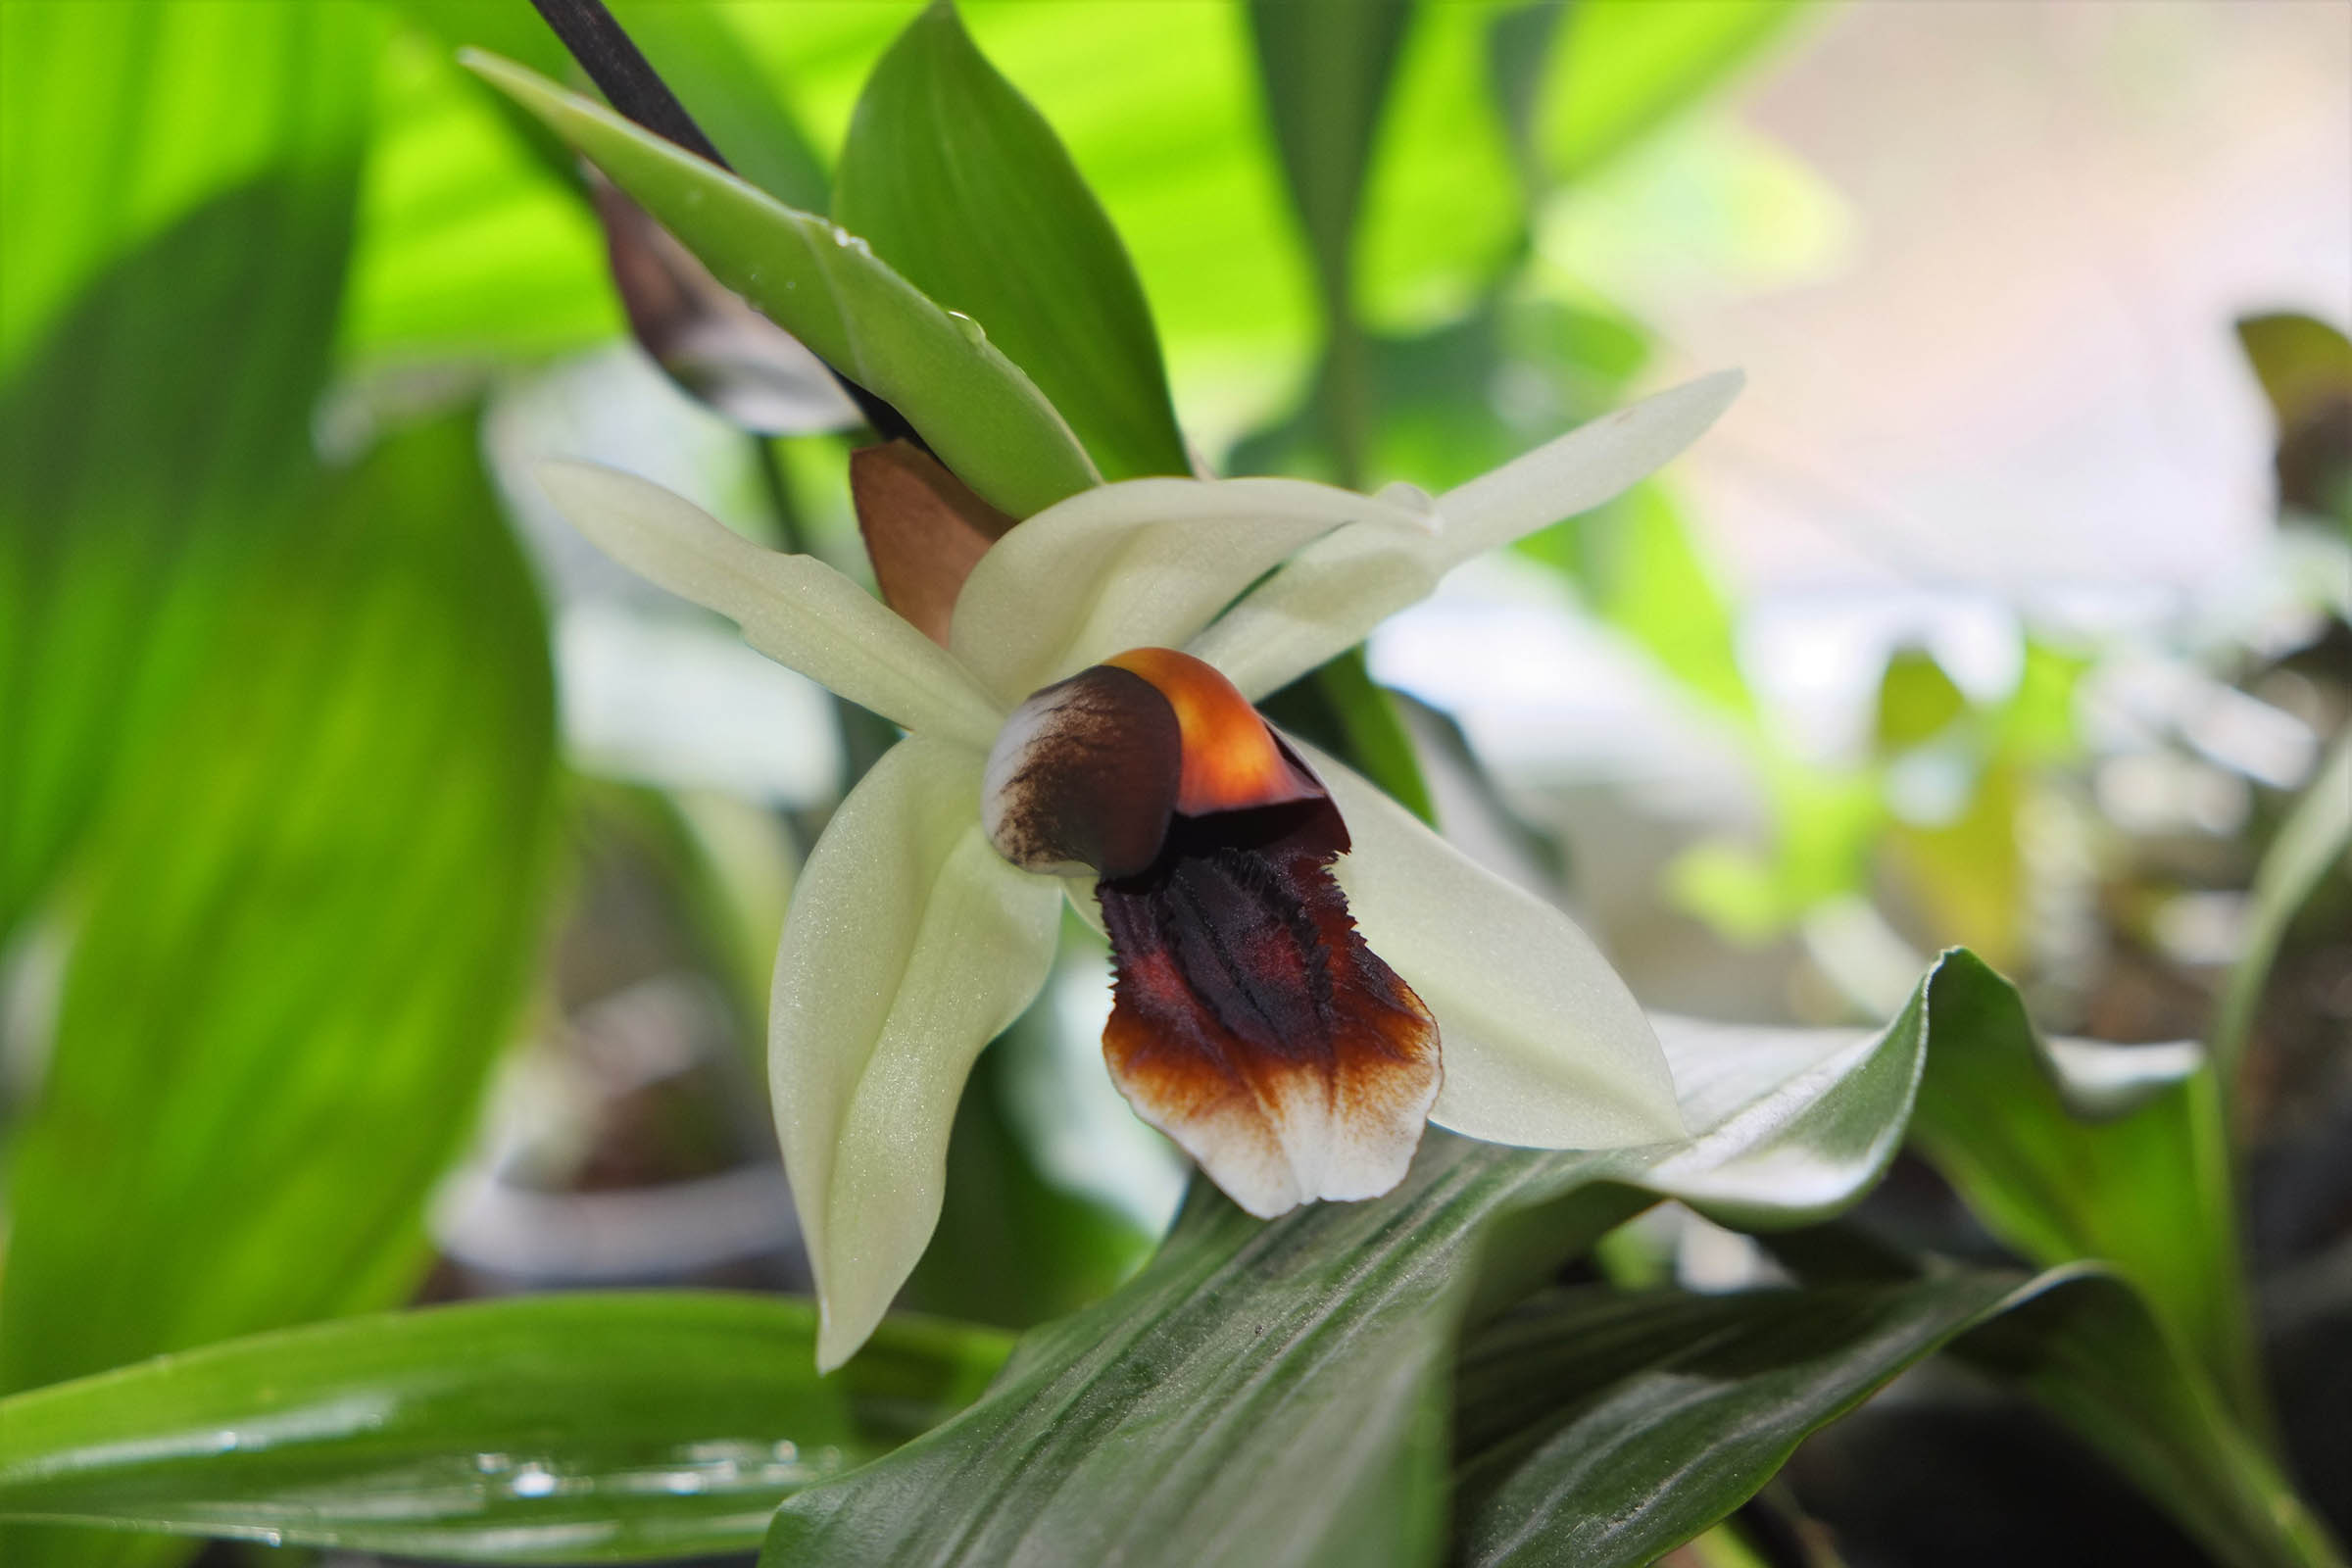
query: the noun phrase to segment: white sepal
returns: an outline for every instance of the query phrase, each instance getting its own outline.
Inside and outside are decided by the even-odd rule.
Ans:
[[[1702,435],[1730,406],[1744,384],[1744,372],[1729,369],[1701,377],[1588,422],[1438,498],[1446,564],[1455,564],[1606,502],[1664,466]]]
[[[1354,525],[1316,540],[1231,608],[1190,644],[1188,650],[1216,666],[1254,701],[1364,639],[1384,618],[1430,594],[1446,570],[1479,554],[1608,501],[1678,455],[1718,417],[1744,382],[1740,372],[1731,370],[1702,378],[1589,422],[1435,500],[1436,533]],[[1398,514],[1413,512],[1393,489],[1385,494]]]
[[[989,847],[975,820],[980,761],[967,750],[915,735],[896,745],[844,801],[810,855],[798,882],[780,947],[770,1006],[769,1075],[779,1137],[821,1303],[817,1364],[828,1371],[862,1345],[922,1253],[940,1216],[950,1128],[977,1053],[1028,1005],[1049,973],[1058,928],[1060,885],[1012,868]]]
[[[1001,715],[956,661],[848,578],[812,557],[769,551],[736,534],[694,504],[640,477],[593,465],[559,461],[540,464],[535,474],[560,511],[597,546],[639,575],[736,621],[751,647],[906,728],[985,751],[993,739]]]

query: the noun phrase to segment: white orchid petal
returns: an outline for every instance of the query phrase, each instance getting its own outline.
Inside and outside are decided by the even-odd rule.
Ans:
[[[1438,540],[1379,526],[1348,527],[1313,542],[1186,645],[1186,650],[1216,667],[1253,703],[1359,642],[1386,617],[1429,595],[1446,567]]]
[[[986,750],[1002,717],[963,669],[942,650],[844,575],[811,557],[769,551],[734,533],[694,504],[645,479],[604,466],[565,461],[540,464],[536,476],[562,513],[606,554],[654,583],[735,620],[751,647],[906,728]]]
[[[1446,563],[1454,564],[1608,501],[1676,457],[1716,421],[1743,387],[1744,373],[1734,369],[1705,376],[1592,420],[1438,498]]]
[[[958,747],[917,735],[895,746],[842,803],[800,876],[779,951],[770,1013],[770,1077],[779,1136],[821,1302],[818,1366],[829,1370],[861,1346],[917,1261],[938,1221],[953,1114],[974,1057],[1034,999],[1051,966],[1059,920],[1060,885],[1014,869],[990,849],[976,823],[979,759]]]
[[[1153,478],[1096,487],[1018,523],[986,553],[963,586],[953,620],[949,647],[1006,704],[1129,648],[1182,645],[1261,576],[1314,539],[1352,524],[1383,534],[1400,532],[1427,539],[1426,516],[1397,503],[1294,479],[1256,478],[1222,481]]]
[[[1446,570],[1479,554],[1605,502],[1666,463],[1703,432],[1735,397],[1744,377],[1733,370],[1700,379],[1594,420],[1436,499],[1435,536],[1396,528],[1349,527],[1313,542],[1188,645],[1255,701],[1364,639],[1383,619],[1431,593]],[[1382,496],[1406,516],[1420,512],[1417,494],[1393,486]]]
[[[1685,1136],[1673,1080],[1654,1031],[1630,992],[1588,937],[1560,911],[1477,866],[1366,780],[1329,758],[1300,746],[1325,779],[1354,844],[1336,868],[1366,943],[1413,987],[1438,1019],[1444,1083],[1429,1118],[1436,1124],[1483,1141],[1539,1148],[1609,1148],[1666,1141]]]

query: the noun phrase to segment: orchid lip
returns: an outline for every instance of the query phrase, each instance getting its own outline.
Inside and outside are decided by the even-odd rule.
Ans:
[[[1091,869],[1115,962],[1114,1006],[1102,1042],[1111,1077],[1141,1116],[1178,1141],[1242,1206],[1267,1217],[1311,1200],[1370,1198],[1401,1179],[1440,1087],[1438,1024],[1412,989],[1364,945],[1330,867],[1350,846],[1347,827],[1319,778],[1212,666],[1172,649],[1133,649],[1035,694],[1010,714],[985,767],[982,817],[993,846],[1016,866],[1053,875]]]

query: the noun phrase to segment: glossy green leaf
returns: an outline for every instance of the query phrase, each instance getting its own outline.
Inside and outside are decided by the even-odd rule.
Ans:
[[[10,6],[0,13],[0,225],[9,249],[0,276],[0,938],[39,896],[119,773],[172,706],[217,626],[222,584],[289,519],[289,500],[307,469],[311,412],[326,369],[356,188],[373,25],[355,8],[281,8],[248,17],[217,8],[146,4]]]
[[[1413,1563],[1431,1555],[1441,1527],[1446,1381],[1461,1314],[1509,1303],[1655,1194],[1677,1196],[1736,1224],[1804,1224],[1850,1201],[1876,1177],[1899,1136],[1924,1053],[1944,1049],[1948,1015],[1987,978],[1979,966],[1943,964],[1932,972],[1900,1018],[1876,1037],[1681,1025],[1662,1030],[1693,1141],[1601,1153],[1514,1151],[1431,1132],[1403,1186],[1369,1203],[1317,1203],[1267,1225],[1198,1184],[1174,1233],[1152,1264],[1111,1299],[1026,1338],[1004,1377],[973,1409],[874,1466],[798,1496],[780,1513],[762,1561],[770,1568],[838,1561],[865,1564],[1186,1564],[1244,1559],[1266,1565]]]
[[[756,1544],[779,1498],[882,1452],[972,1399],[1004,1357],[1007,1342],[994,1332],[916,1319],[891,1319],[837,1376],[812,1373],[815,1310],[807,1300],[740,1295],[646,1292],[548,1296],[371,1316],[260,1335],[0,1400],[0,1515],[469,1561],[616,1561],[738,1551]]]
[[[824,220],[784,206],[756,188],[510,62],[474,53],[468,65],[562,134],[675,235],[717,276],[847,375],[896,406],[956,473],[993,504],[1022,517],[1098,481],[1094,466],[1055,410],[1024,373],[969,322],[956,319],[872,255],[862,241]]]
[[[2021,1380],[2207,1543],[2222,1561],[2248,1567],[2334,1562],[2323,1535],[2278,1473],[2223,1416],[2196,1370],[2180,1361],[2130,1288],[2102,1272],[2077,1265],[2028,1280],[2005,1273],[1950,1272],[1915,1279],[1713,1296],[1586,1290],[1544,1296],[1480,1333],[1465,1351],[1458,1380],[1456,1556],[1464,1568],[1635,1568],[1697,1534],[1758,1491],[1808,1434],[1838,1418],[1898,1373],[1954,1341],[1969,1359]]]
[[[2105,1261],[2143,1295],[2151,1311],[2206,1370],[2241,1424],[2261,1435],[2269,1426],[2250,1332],[2230,1175],[2210,1070],[2182,1075],[2195,1058],[2177,1047],[2044,1047],[2036,1041],[2015,990],[1963,953],[1944,961],[1977,969],[1983,979],[1964,994],[1966,1047],[1932,1057],[1911,1131],[1914,1139],[1989,1229],[2030,1260],[2047,1266],[2086,1257]]]
[[[1054,129],[1104,209],[1143,279],[1194,447],[1214,453],[1238,430],[1296,394],[1312,353],[1314,301],[1253,79],[1248,34],[1231,4],[1089,6],[1079,26],[1066,6],[978,5],[963,8],[963,20],[984,55],[1021,88]],[[855,4],[734,7],[728,15],[771,78],[785,84],[820,146],[840,146],[871,67],[922,7],[916,0],[856,0]]]
[[[1768,1291],[1717,1296],[1593,1289],[1546,1294],[1484,1330],[1465,1348],[1457,1380],[1455,1561],[1467,1568],[1605,1567],[1647,1564],[1727,1515],[1774,1475],[1804,1436],[1839,1417],[1899,1372],[2030,1288],[2012,1275],[1963,1274],[1932,1281]]]
[[[0,1283],[0,1389],[23,1389],[237,1334],[386,1303],[412,1288],[424,1259],[419,1212],[428,1188],[466,1132],[534,943],[553,748],[552,686],[537,595],[481,475],[470,420],[453,419],[396,438],[327,486],[292,533],[236,588],[215,649],[157,750],[90,843],[46,1076],[14,1147],[8,1264]]]
[[[1552,176],[1566,182],[1579,178],[1706,94],[1781,33],[1805,8],[1805,0],[1694,0],[1663,5],[1647,0],[1579,0],[1558,30],[1544,86],[1539,137]]]
[[[1132,261],[1050,124],[977,50],[952,6],[942,2],[916,16],[865,82],[837,172],[832,216],[933,300],[977,321],[1061,413],[1108,479],[1192,471],[1176,422],[1156,334]]]

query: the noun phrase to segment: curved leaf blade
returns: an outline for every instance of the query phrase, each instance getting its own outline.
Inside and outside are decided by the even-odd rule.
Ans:
[[[1100,481],[1093,464],[1060,416],[1026,374],[967,321],[959,322],[870,253],[866,243],[823,219],[786,207],[750,184],[508,61],[468,51],[466,64],[563,136],[690,249],[712,273],[842,372],[898,408],[957,476],[999,509],[1021,518]]]
[[[2106,1271],[2077,1264],[2031,1278],[1985,1271],[1714,1296],[1595,1290],[1553,1293],[1488,1328],[1466,1348],[1458,1381],[1457,1555],[1462,1568],[1632,1568],[1701,1533],[1757,1492],[1807,1435],[1839,1418],[1903,1370],[1948,1345],[1976,1365],[2018,1380],[2142,1486],[2227,1563],[2258,1568],[2336,1562],[2325,1536],[2275,1467],[2224,1415],[2197,1368],[2177,1353],[2134,1291]]]
[[[309,523],[236,582],[220,642],[160,737],[171,765],[145,768],[96,831],[63,984],[50,1069],[12,1151],[12,1234],[0,1294],[0,1390],[24,1389],[232,1335],[386,1303],[405,1292],[422,1263],[424,1194],[465,1133],[535,939],[553,768],[553,692],[537,592],[481,475],[470,420],[460,416],[401,435],[323,488]]]
[[[0,11],[0,228],[9,236],[0,306],[0,942],[39,901],[105,800],[174,705],[218,629],[225,581],[285,526],[309,466],[309,422],[333,341],[363,148],[374,20],[355,8],[280,8],[255,15],[155,4],[9,7]],[[174,69],[235,58],[236,72]]]
[[[2182,1062],[2176,1047],[2145,1048],[2164,1069],[2137,1087],[2156,1090],[2123,1114],[2090,1121],[2082,1111],[2099,1106],[2081,1071],[2081,1047],[2048,1048],[2036,1038],[2015,990],[1969,955],[1947,959],[1976,967],[1984,982],[1969,988],[1962,1004],[1975,1017],[1962,1048],[1931,1058],[1911,1131],[1912,1140],[1996,1236],[2040,1267],[2085,1258],[2103,1260],[2141,1292],[2150,1309],[2202,1363],[2239,1420],[2257,1434],[2268,1431],[2267,1405],[2253,1348],[2229,1159],[2212,1067],[2161,1087]]]
[[[1063,415],[1108,479],[1192,472],[1175,417],[1159,345],[1137,272],[1113,227],[1047,121],[978,51],[950,4],[935,4],[917,15],[876,66],[860,96],[836,175],[832,215],[926,295],[975,319]]]
[[[1965,1274],[1942,1280],[1714,1296],[1584,1290],[1542,1297],[1480,1333],[1465,1349],[1458,1378],[1456,1560],[1466,1568],[1608,1567],[1646,1564],[1727,1516],[1776,1472],[1805,1435],[1845,1413],[1880,1386],[2016,1296],[2022,1284],[2014,1275]]]
[[[841,1375],[820,1379],[812,1371],[815,1311],[807,1300],[715,1293],[638,1292],[535,1297],[374,1316],[266,1334],[0,1400],[0,1515],[475,1561],[618,1561],[739,1550],[756,1544],[775,1503],[795,1489],[867,1459],[975,1397],[1008,1348],[996,1332],[922,1320],[890,1320]]]

